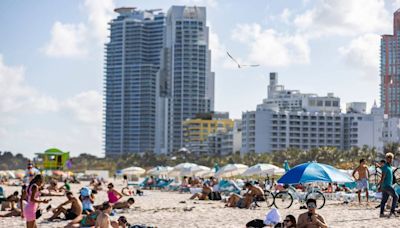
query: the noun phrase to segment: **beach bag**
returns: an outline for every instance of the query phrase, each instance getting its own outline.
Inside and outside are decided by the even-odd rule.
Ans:
[[[38,209],[35,214],[36,219],[39,219],[42,215],[42,211],[39,209]]]

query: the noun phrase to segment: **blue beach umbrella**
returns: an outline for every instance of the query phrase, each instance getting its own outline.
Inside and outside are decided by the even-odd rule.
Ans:
[[[348,175],[341,172],[337,169],[329,165],[317,163],[318,162],[307,162],[309,163],[304,163],[296,166],[291,169],[278,180],[278,183],[287,184],[309,183],[312,182],[332,182],[343,183],[354,182]]]

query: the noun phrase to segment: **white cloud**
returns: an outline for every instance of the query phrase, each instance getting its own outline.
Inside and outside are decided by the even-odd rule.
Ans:
[[[365,76],[369,79],[376,79],[379,74],[379,62],[380,62],[379,58],[380,54],[379,55],[380,47],[380,36],[375,34],[366,34],[356,38],[352,40],[348,46],[339,48],[339,53],[343,56],[347,63],[349,65],[363,71]]]
[[[93,33],[89,33],[95,35],[95,37],[101,44],[105,44],[108,34],[108,23],[112,19],[113,15],[113,11],[115,7],[113,0],[85,0],[84,5],[85,9],[83,10],[87,11],[88,17],[89,28],[93,29]]]
[[[86,35],[87,30],[85,25],[81,23],[76,25],[74,24],[64,24],[58,21],[56,21],[53,25],[51,32],[51,39],[49,43],[47,43],[43,49],[46,55],[56,57],[82,57],[87,54],[87,50],[84,45],[86,40]]]
[[[102,119],[102,96],[96,91],[87,91],[76,95],[73,97],[68,99],[65,103],[65,107],[72,112],[75,118],[79,121],[83,123],[92,124],[96,124],[101,125]]]
[[[391,27],[390,15],[385,8],[385,4],[383,0],[365,0],[361,1],[357,0],[320,0],[313,8],[295,17],[294,23],[299,30],[306,33],[311,36],[331,35],[330,34],[336,35],[351,36],[358,35],[362,33],[377,32],[387,32]]]
[[[25,73],[23,66],[7,66],[3,61],[2,55],[0,55],[0,113],[2,118],[6,118],[5,115],[7,114],[11,115],[13,113],[21,112],[21,111],[38,113],[58,110],[58,102],[54,98],[47,96],[43,95],[33,88],[26,84],[24,75]]]
[[[272,29],[267,29],[263,30],[259,24],[253,23],[255,24],[241,24],[236,26],[232,33],[232,38],[246,45],[250,50],[247,60],[252,64],[260,64],[266,66],[286,66],[290,64],[306,64],[310,62],[310,50],[307,38],[298,34],[294,35],[289,35],[280,33]]]
[[[283,22],[288,24],[290,20],[291,15],[292,17],[292,12],[287,8],[285,8],[282,12],[279,17]]]
[[[87,55],[89,51],[89,44],[94,41],[103,47],[103,44],[106,42],[108,34],[108,22],[113,18],[114,0],[85,0],[82,9],[87,16],[87,22],[75,24],[69,23],[64,23],[57,21],[53,24],[51,31],[51,39],[42,49],[46,55],[53,57],[80,58]]]

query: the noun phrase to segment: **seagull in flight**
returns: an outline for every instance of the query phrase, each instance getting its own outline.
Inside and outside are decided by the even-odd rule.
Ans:
[[[230,59],[231,59],[237,64],[238,68],[249,67],[257,67],[260,65],[258,64],[248,64],[250,65],[239,64],[239,62],[233,58],[229,52],[226,52]]]

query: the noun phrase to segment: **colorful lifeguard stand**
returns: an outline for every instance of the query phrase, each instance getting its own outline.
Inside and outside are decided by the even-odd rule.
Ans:
[[[66,164],[69,158],[69,152],[64,152],[59,149],[55,148],[52,148],[47,150],[43,153],[36,153],[37,157],[34,162],[42,169],[47,170],[63,170],[66,168]]]

